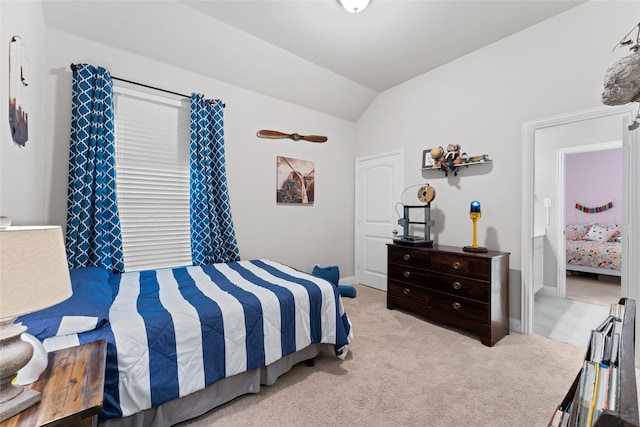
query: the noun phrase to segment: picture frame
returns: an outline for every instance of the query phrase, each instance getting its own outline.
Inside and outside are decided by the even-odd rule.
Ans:
[[[276,185],[276,202],[281,203],[314,205],[315,170],[314,162],[305,160],[297,159],[281,156],[277,156],[276,165],[277,184]]]
[[[23,92],[27,86],[26,77],[26,62],[25,49],[20,36],[13,36],[9,46],[9,125],[13,141],[20,146],[24,146],[28,140],[28,115],[25,110],[24,101],[25,96]]]
[[[423,149],[422,164],[422,168],[432,168],[435,162],[431,155],[431,150],[433,149],[425,149],[424,151]]]

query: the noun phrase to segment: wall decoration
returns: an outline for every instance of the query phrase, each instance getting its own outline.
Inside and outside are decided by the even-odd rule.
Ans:
[[[28,138],[28,116],[26,112],[23,108],[23,100],[22,93],[23,87],[27,87],[26,76],[26,61],[24,53],[24,47],[19,36],[14,36],[10,42],[9,51],[9,123],[12,136],[15,143],[24,146]]]
[[[582,205],[578,203],[575,204],[576,209],[583,211],[581,212],[590,213],[597,213],[605,211],[612,208],[613,206],[613,202],[610,202],[606,204],[598,207],[587,207]]]
[[[315,170],[314,163],[310,161],[296,159],[279,156],[277,158],[277,184],[276,199],[277,203],[314,204],[314,182]]]
[[[461,152],[461,146],[458,144],[448,144],[446,149],[440,145],[423,151],[422,160],[422,170],[438,169],[443,171],[447,177],[450,174],[457,176],[459,168],[477,164],[487,163],[491,162],[488,155],[468,156],[467,152]]]
[[[432,149],[423,150],[422,168],[430,168],[434,166],[435,161],[431,153]]]
[[[293,140],[298,141],[302,140],[317,143],[324,143],[329,139],[325,136],[315,135],[301,135],[297,133],[287,134],[282,132],[270,130],[260,130],[256,132],[256,136],[260,138],[275,139],[281,139],[288,138]]]

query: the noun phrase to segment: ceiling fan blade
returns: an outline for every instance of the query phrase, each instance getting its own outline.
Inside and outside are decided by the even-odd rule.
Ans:
[[[282,132],[270,130],[259,130],[256,134],[258,137],[263,138],[276,139],[287,138],[291,139],[295,141],[302,140],[319,143],[325,142],[329,139],[325,136],[312,135],[304,136],[297,133],[287,134]]]

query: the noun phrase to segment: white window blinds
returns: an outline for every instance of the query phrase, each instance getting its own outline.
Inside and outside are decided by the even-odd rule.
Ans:
[[[125,271],[137,271],[145,269],[191,265],[189,198],[189,144],[190,108],[188,98],[179,101],[122,87],[114,86],[115,111],[116,173],[117,197],[122,231]]]

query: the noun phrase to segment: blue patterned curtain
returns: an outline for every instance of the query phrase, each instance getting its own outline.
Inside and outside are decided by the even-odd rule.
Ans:
[[[114,118],[112,84],[109,72],[105,68],[82,64],[73,67],[72,117],[69,156],[68,202],[66,238],[67,253],[70,269],[85,266],[97,266],[116,272],[124,271],[121,231],[116,201],[115,176]]]
[[[191,101],[190,183],[191,238],[192,258],[194,265],[204,265],[219,262],[228,262],[240,260],[231,215],[226,176],[223,122],[223,106],[221,101],[207,101],[202,95],[192,94]]]

